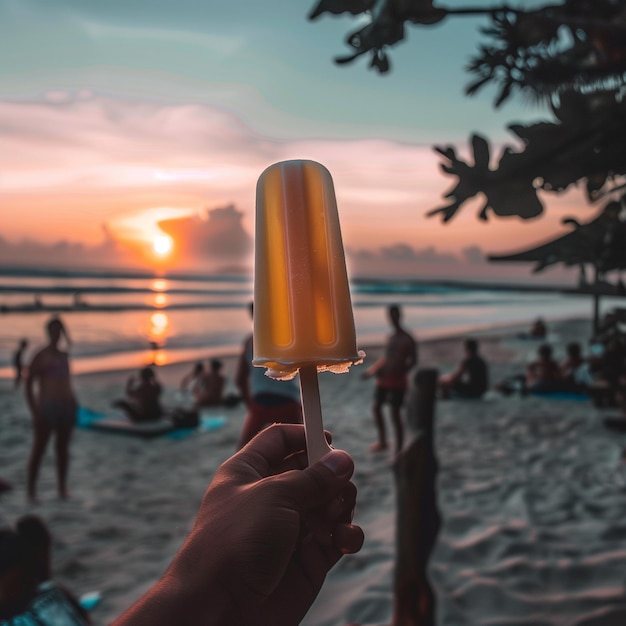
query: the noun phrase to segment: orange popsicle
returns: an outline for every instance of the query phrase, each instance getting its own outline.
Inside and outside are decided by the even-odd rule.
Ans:
[[[317,372],[328,370],[338,373],[346,372],[351,365],[362,361],[364,353],[357,351],[355,328],[335,194],[331,175],[325,167],[313,161],[297,160],[278,163],[266,169],[258,180],[257,191],[255,256],[254,365],[268,367],[267,375],[276,378],[292,378],[299,371],[308,444],[310,436],[312,413],[319,412],[319,425],[315,427],[324,442],[320,410],[313,408],[317,391]],[[313,456],[309,448],[309,461],[324,451],[320,448]]]

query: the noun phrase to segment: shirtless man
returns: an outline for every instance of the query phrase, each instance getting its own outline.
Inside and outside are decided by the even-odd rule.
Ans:
[[[376,386],[373,407],[373,415],[378,433],[378,441],[369,448],[375,452],[388,449],[385,425],[382,412],[382,407],[385,403],[389,403],[391,407],[391,417],[396,439],[396,453],[401,451],[403,443],[403,429],[400,412],[408,385],[408,373],[417,364],[417,344],[411,334],[401,327],[400,321],[401,317],[400,307],[396,305],[391,305],[388,310],[389,318],[394,331],[387,341],[384,356],[373,364],[367,371],[362,374],[362,378],[376,377]]]

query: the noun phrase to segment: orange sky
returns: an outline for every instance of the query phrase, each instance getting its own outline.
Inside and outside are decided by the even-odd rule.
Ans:
[[[118,260],[168,268],[193,260],[183,241],[174,240],[172,257],[158,261],[152,250],[153,238],[162,232],[157,222],[169,218],[190,216],[197,221],[191,231],[202,229],[212,249],[216,247],[215,222],[207,226],[207,210],[235,206],[228,236],[238,238],[238,249],[231,255],[227,245],[212,259],[227,264],[248,264],[250,256],[244,240],[253,234],[255,187],[258,176],[272,162],[294,158],[314,159],[326,165],[334,177],[345,247],[354,253],[364,251],[376,253],[382,248],[404,244],[419,251],[433,247],[439,254],[460,255],[464,247],[477,246],[486,252],[505,252],[529,246],[565,230],[560,224],[561,218],[570,214],[584,220],[593,214],[576,191],[561,197],[544,195],[550,210],[544,218],[525,222],[516,218],[481,221],[476,218],[481,202],[463,208],[450,225],[424,217],[425,212],[443,204],[442,195],[453,182],[439,172],[439,158],[430,145],[386,140],[272,140],[251,130],[235,115],[207,105],[168,105],[93,97],[89,94],[60,102],[20,103],[0,102],[0,126],[11,129],[3,141],[0,163],[2,174],[2,236],[17,247],[24,238],[51,245],[62,239],[89,247],[115,243]],[[202,241],[196,241],[196,249],[202,257]]]

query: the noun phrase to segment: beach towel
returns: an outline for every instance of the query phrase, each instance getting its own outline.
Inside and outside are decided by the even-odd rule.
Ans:
[[[96,420],[91,424],[90,429],[102,432],[139,437],[147,439],[167,434],[173,431],[175,427],[169,419],[162,418],[153,421],[134,423],[125,418],[105,417],[102,419]]]
[[[552,392],[531,392],[531,395],[548,399],[560,400],[564,400],[585,401],[590,400],[590,396],[586,393],[582,392],[568,391],[556,391]]]
[[[162,418],[148,422],[134,423],[119,413],[108,414],[94,411],[85,407],[79,407],[77,414],[77,426],[80,428],[115,434],[120,434],[144,438],[150,438],[164,435],[174,430],[174,426],[170,419]]]

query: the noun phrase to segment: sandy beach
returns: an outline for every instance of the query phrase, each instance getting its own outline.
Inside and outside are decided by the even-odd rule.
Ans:
[[[505,397],[491,392],[482,400],[437,402],[436,441],[440,465],[439,501],[444,523],[430,567],[438,598],[438,624],[449,626],[534,624],[545,625],[623,625],[626,621],[626,469],[619,460],[626,436],[610,432],[602,426],[603,412],[586,400]],[[218,465],[234,452],[245,411],[243,407],[211,410],[211,415],[225,418],[225,426],[176,440],[166,437],[144,440],[77,429],[73,442],[69,486],[72,497],[67,503],[56,499],[52,450],[48,451],[40,476],[40,506],[25,504],[26,460],[30,444],[30,420],[22,393],[0,380],[0,475],[14,484],[14,490],[0,497],[0,519],[9,524],[26,512],[37,512],[49,525],[54,537],[54,576],[80,595],[97,589],[103,598],[92,614],[96,626],[108,624],[159,577],[189,529],[205,489]],[[342,626],[347,623],[381,625],[389,622],[393,600],[391,589],[394,557],[395,495],[389,455],[374,455],[367,450],[375,435],[370,410],[374,382],[360,380],[361,365],[345,375],[322,374],[320,384],[325,424],[334,433],[334,444],[354,456],[359,497],[355,522],[363,526],[367,538],[361,553],[343,559],[328,577],[325,587],[304,621],[305,626]],[[519,328],[497,328],[475,334],[490,365],[491,383],[520,371],[538,344],[516,338]],[[113,399],[120,396],[127,372],[76,376],[75,387],[81,405],[96,411],[107,411]],[[462,355],[461,336],[420,342],[419,365],[450,372]],[[550,339],[558,359],[563,358],[565,342],[575,339],[584,344],[589,336],[590,320],[569,320],[550,324]],[[188,365],[159,368],[159,378],[167,385],[166,405],[174,405],[176,386]],[[234,358],[226,357],[224,371],[232,381]],[[366,348],[369,363],[378,356],[379,348]]]

